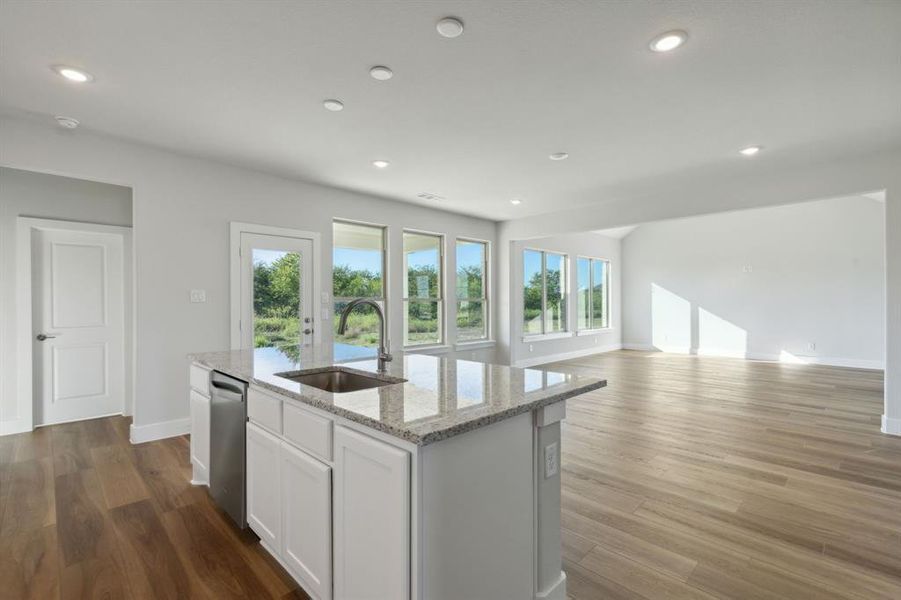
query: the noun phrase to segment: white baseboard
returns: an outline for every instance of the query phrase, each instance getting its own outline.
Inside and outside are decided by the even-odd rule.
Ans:
[[[881,431],[886,434],[901,436],[901,418],[894,418],[883,415],[882,418],[882,424]]]
[[[17,419],[13,419],[2,421],[0,421],[0,436],[10,435],[32,431],[31,424],[24,419],[19,418]]]
[[[635,343],[624,343],[623,348],[629,350],[686,354],[702,356],[715,356],[774,362],[786,362],[792,364],[807,364],[865,369],[876,370],[884,370],[884,361],[874,360],[852,359],[838,357],[816,356],[795,356],[796,360],[786,361],[778,354],[752,353],[738,353],[705,349],[673,348],[665,350],[661,350],[652,345]]]
[[[565,572],[561,571],[560,576],[555,583],[546,590],[537,592],[535,596],[536,600],[566,600],[567,596],[566,591],[566,583],[567,577]]]
[[[132,444],[136,444],[178,436],[190,433],[191,425],[190,417],[138,426],[132,424],[130,427],[130,440]]]
[[[519,368],[523,368],[548,363],[555,362],[618,350],[622,349],[622,344],[607,344],[609,345],[595,346],[579,350],[561,353],[529,357],[516,362],[514,366]]]

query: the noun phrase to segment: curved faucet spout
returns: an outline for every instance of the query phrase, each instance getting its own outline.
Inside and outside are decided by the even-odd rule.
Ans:
[[[392,357],[388,350],[387,341],[387,332],[386,323],[383,311],[380,305],[376,302],[370,299],[364,298],[358,298],[349,302],[341,313],[339,320],[337,333],[342,336],[346,330],[349,314],[358,306],[367,305],[373,307],[380,322],[379,335],[378,366],[378,373],[385,373],[387,370],[387,362],[391,361]]]

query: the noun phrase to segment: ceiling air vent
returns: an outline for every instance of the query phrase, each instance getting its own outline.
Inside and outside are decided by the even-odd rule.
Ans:
[[[422,192],[416,195],[418,198],[431,201],[442,201],[447,199],[442,196],[435,194],[427,192]]]

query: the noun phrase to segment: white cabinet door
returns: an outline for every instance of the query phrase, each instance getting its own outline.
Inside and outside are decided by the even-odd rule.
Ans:
[[[311,596],[320,600],[329,600],[332,596],[331,483],[331,468],[302,451],[282,441],[280,470],[281,474],[283,520],[282,541],[282,556],[286,565]]]
[[[190,444],[193,473],[192,483],[196,485],[209,483],[208,474],[210,447],[210,400],[191,388],[190,393],[191,430]]]
[[[410,574],[410,457],[408,452],[341,426],[336,426],[334,436],[335,458],[334,507],[334,548],[335,554],[334,593],[337,600],[404,600],[409,598]]]
[[[281,514],[281,499],[279,463],[281,441],[278,438],[248,422],[246,452],[247,463],[246,482],[247,520],[249,525],[274,554],[280,551]]]

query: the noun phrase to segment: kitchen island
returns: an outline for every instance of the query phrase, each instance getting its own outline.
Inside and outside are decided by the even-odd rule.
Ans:
[[[538,369],[522,369],[420,354],[398,354],[381,375],[374,360],[335,361],[330,349],[293,347],[199,354],[191,356],[192,456],[195,483],[206,483],[209,476],[209,374],[213,370],[247,382],[246,469],[247,521],[267,550],[290,572],[313,598],[419,600],[565,598],[565,576],[561,568],[560,511],[560,422],[565,416],[565,399],[605,386],[602,380]],[[338,384],[355,391],[337,391]]]

